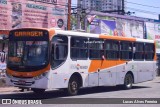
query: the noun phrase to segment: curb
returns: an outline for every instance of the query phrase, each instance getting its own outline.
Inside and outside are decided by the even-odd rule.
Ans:
[[[20,92],[20,89],[17,87],[0,87],[0,93],[11,92]]]

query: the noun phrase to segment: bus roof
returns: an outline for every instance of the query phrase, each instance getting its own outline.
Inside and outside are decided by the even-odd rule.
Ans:
[[[88,37],[100,38],[99,37],[99,35],[97,34],[85,33],[83,32],[71,31],[57,30],[55,30],[55,33],[58,34],[64,35],[75,36]]]
[[[74,31],[67,31],[55,28],[49,28],[51,29],[43,28],[19,28],[22,29],[40,29],[44,30],[53,31],[52,33],[55,35],[56,34],[66,35],[70,36],[74,36],[77,37],[75,36],[80,37],[78,36],[83,37],[88,37],[95,38],[108,39],[111,40],[109,39],[114,40],[131,41],[134,41],[148,43],[154,43],[154,40],[142,39],[129,37],[125,37],[115,36],[103,34],[97,34],[89,33]],[[10,31],[16,30],[20,30],[18,29],[14,29]]]
[[[137,38],[127,37],[114,36],[101,34],[96,34],[88,33],[73,31],[69,31],[59,30],[55,30],[55,34],[66,35],[73,36],[77,37],[75,36],[79,37],[77,36],[86,37],[98,38],[105,39],[119,40],[126,41],[134,41],[141,42],[150,43],[154,43],[154,40],[142,39]]]

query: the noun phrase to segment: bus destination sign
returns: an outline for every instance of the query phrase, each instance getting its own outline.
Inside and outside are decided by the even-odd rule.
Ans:
[[[49,40],[49,34],[47,30],[37,29],[22,29],[18,30],[14,30],[10,32],[9,36],[10,40],[21,40],[23,41],[28,40],[26,41],[30,40],[32,41],[33,40]]]
[[[25,36],[34,37],[42,37],[44,35],[43,32],[44,31],[16,31],[16,33],[15,31],[13,35],[15,35],[17,37]]]

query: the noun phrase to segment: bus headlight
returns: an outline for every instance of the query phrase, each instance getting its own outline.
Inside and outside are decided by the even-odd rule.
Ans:
[[[36,80],[37,80],[41,79],[46,76],[48,72],[46,72],[42,74],[33,78]]]

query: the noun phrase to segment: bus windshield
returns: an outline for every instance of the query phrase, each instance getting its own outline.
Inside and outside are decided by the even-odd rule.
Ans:
[[[38,66],[45,65],[47,63],[48,49],[48,42],[46,41],[10,41],[9,44],[9,51],[8,60],[8,64],[14,66],[14,65],[23,66]]]

